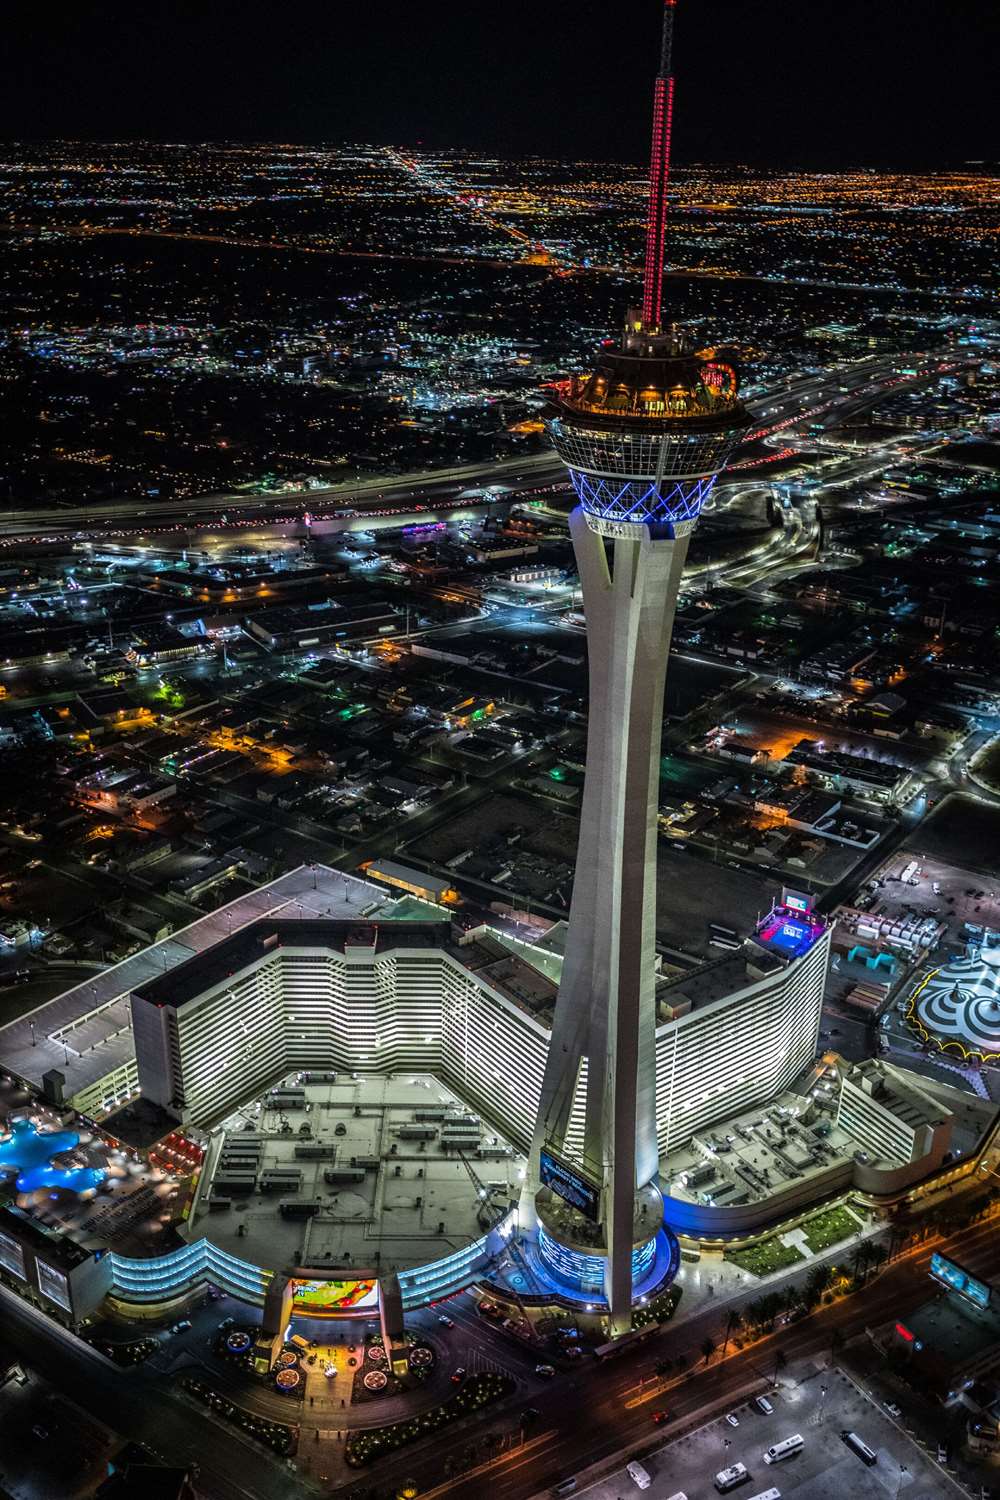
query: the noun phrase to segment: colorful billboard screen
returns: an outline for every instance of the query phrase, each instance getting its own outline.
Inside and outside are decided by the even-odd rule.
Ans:
[[[973,1277],[954,1262],[936,1252],[932,1252],[930,1274],[937,1280],[978,1307],[984,1309],[990,1304],[991,1290],[989,1285]]]
[[[600,1193],[597,1187],[550,1152],[543,1150],[540,1155],[540,1178],[543,1185],[548,1187],[593,1222],[598,1222],[600,1215]]]
[[[378,1291],[377,1280],[293,1280],[291,1284],[293,1296],[293,1312],[305,1316],[327,1316],[362,1310],[368,1311],[378,1309]]]
[[[813,905],[813,898],[806,893],[798,892],[784,888],[782,904],[791,910],[806,914],[812,913]]]

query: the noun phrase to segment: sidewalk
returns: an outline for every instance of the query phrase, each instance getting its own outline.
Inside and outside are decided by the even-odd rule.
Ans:
[[[834,1264],[866,1239],[877,1240],[887,1233],[887,1226],[879,1223],[868,1225],[820,1252],[811,1254],[791,1267],[784,1267],[766,1276],[757,1276],[719,1257],[704,1257],[696,1263],[682,1261],[675,1284],[684,1289],[676,1314],[665,1327],[672,1328],[712,1308],[718,1309],[721,1317],[732,1304],[749,1301],[805,1277],[815,1268],[827,1263]]]
[[[734,1298],[745,1293],[751,1293],[759,1286],[765,1286],[765,1282],[718,1256],[704,1256],[697,1262],[685,1262],[683,1258],[674,1284],[683,1290],[676,1314],[665,1327],[672,1327],[712,1307],[724,1308]]]

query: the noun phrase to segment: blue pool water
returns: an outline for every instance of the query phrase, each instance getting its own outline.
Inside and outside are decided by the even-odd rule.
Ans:
[[[106,1174],[103,1170],[91,1168],[71,1169],[57,1168],[50,1163],[52,1157],[75,1147],[79,1142],[79,1134],[69,1131],[39,1132],[30,1120],[21,1118],[13,1122],[11,1138],[0,1141],[0,1171],[17,1171],[16,1186],[19,1193],[48,1188],[58,1188],[79,1193],[97,1187]]]

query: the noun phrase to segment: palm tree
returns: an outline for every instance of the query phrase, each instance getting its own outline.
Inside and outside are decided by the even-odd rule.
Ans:
[[[856,1246],[852,1259],[854,1281],[859,1285],[863,1285],[867,1277],[872,1247],[867,1240]]]
[[[744,1318],[751,1326],[758,1327],[762,1324],[763,1320],[761,1308],[761,1303],[759,1299],[755,1299],[744,1306]]]
[[[712,1338],[707,1335],[700,1345],[700,1351],[704,1357],[705,1364],[707,1364],[712,1356],[716,1351],[716,1346]]]
[[[781,1295],[783,1304],[784,1311],[790,1314],[801,1304],[801,1292],[799,1287],[793,1283],[790,1283]]]
[[[878,1244],[873,1243],[870,1247],[869,1254],[869,1260],[870,1268],[874,1270],[878,1270],[884,1265],[888,1258],[888,1253],[885,1248]]]
[[[742,1327],[743,1319],[741,1313],[736,1309],[732,1309],[729,1313],[726,1321],[725,1330],[725,1338],[721,1353],[720,1359],[725,1359],[730,1339],[733,1333]]]
[[[817,1306],[832,1279],[832,1270],[827,1266],[817,1266],[808,1275],[802,1295],[802,1300],[807,1309],[811,1310]]]
[[[774,1323],[783,1305],[783,1297],[781,1293],[772,1292],[763,1297],[760,1304],[763,1320],[768,1328],[773,1328]]]

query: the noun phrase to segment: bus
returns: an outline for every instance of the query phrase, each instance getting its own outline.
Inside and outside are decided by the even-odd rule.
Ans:
[[[869,1447],[859,1435],[852,1431],[844,1430],[840,1435],[845,1444],[868,1466],[874,1466],[877,1462],[877,1453]]]
[[[791,1458],[800,1452],[804,1445],[802,1436],[795,1434],[769,1447],[763,1454],[764,1461],[769,1464],[775,1464]]]
[[[743,1483],[750,1477],[749,1472],[744,1464],[738,1462],[716,1474],[714,1480],[716,1489],[721,1493],[725,1493]]]

